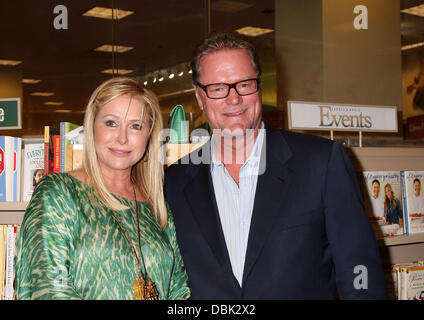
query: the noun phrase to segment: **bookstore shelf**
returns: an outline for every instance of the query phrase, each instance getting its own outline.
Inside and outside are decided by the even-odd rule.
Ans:
[[[385,170],[424,170],[424,148],[350,148],[346,150],[351,159],[354,166],[357,171]],[[380,247],[383,262],[392,264],[424,259],[424,234],[409,235],[390,237],[378,240]],[[17,203],[11,202],[2,202],[0,205],[0,224],[21,224],[27,203],[29,202],[21,202]],[[196,145],[172,146],[168,148],[168,165],[180,157],[202,145],[197,143]]]

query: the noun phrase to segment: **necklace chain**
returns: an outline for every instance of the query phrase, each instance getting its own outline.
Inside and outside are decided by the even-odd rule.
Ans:
[[[136,192],[134,185],[133,184],[134,198],[134,204],[136,213],[137,241],[138,248],[140,257],[141,257],[141,262],[134,245],[129,235],[127,230],[123,224],[117,213],[113,209],[113,215],[115,219],[118,223],[123,232],[124,236],[131,247],[134,255],[136,264],[139,268],[139,272],[138,276],[139,280],[143,280],[143,283],[151,287],[148,291],[146,299],[152,298],[155,299],[158,297],[156,288],[154,282],[151,281],[147,273],[147,270],[145,264],[144,259],[141,248],[140,226],[139,223],[139,215],[137,203]],[[151,291],[154,286],[153,292],[153,296]],[[142,272],[144,267],[144,273]]]

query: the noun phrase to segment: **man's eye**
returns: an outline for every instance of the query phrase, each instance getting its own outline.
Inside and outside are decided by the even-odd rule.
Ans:
[[[116,125],[116,123],[112,120],[107,120],[105,123],[105,125],[111,127],[115,127]]]

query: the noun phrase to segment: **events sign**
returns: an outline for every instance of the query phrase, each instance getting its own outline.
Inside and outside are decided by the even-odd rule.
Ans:
[[[0,99],[0,130],[11,129],[22,129],[21,122],[21,107],[20,98],[8,98],[6,99]]]
[[[397,110],[396,107],[388,106],[375,106],[339,104],[312,102],[308,102],[288,101],[289,125],[289,129],[318,130],[332,130],[355,131],[384,132],[398,132]]]

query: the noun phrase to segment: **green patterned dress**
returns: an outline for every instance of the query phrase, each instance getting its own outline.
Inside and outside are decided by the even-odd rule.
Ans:
[[[15,269],[15,281],[16,299],[116,299],[121,300],[134,299],[132,285],[136,277],[136,264],[133,252],[111,210],[94,206],[89,199],[90,187],[67,173],[53,173],[44,177],[37,186],[25,213],[18,241]],[[172,214],[168,209],[168,222],[166,230],[161,230],[146,202],[138,202],[142,251],[149,276],[156,284],[160,299],[182,299],[190,296],[186,273],[177,244]],[[116,196],[122,203],[133,209],[117,212],[134,245],[137,246],[137,241],[134,202],[125,198]]]

